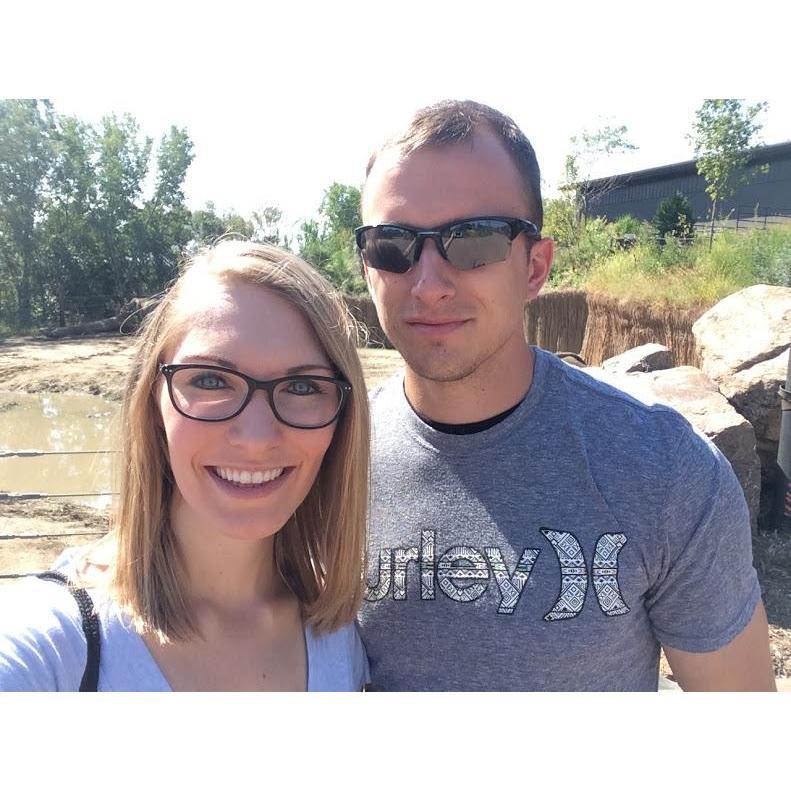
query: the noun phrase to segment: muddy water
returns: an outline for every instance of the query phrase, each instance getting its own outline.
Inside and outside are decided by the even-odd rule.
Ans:
[[[117,404],[92,396],[0,392],[0,492],[37,492],[53,494],[95,493],[113,491],[114,454],[51,455],[35,457],[2,458],[3,453],[22,450],[53,451],[90,451],[115,449]],[[57,502],[74,502],[100,507],[109,505],[110,497],[89,496],[80,498],[71,497]]]

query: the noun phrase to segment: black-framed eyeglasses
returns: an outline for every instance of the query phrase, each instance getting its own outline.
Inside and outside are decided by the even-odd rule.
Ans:
[[[362,226],[355,229],[355,240],[364,260],[369,267],[395,273],[406,273],[419,260],[425,240],[433,238],[442,257],[457,269],[464,271],[505,260],[509,255],[512,241],[523,232],[533,239],[540,239],[540,233],[536,224],[529,220],[505,217],[477,217],[457,220],[433,229],[421,229],[393,223]]]
[[[229,420],[239,415],[250,402],[256,390],[266,390],[270,407],[276,419],[290,427],[306,429],[318,429],[333,423],[339,416],[347,396],[351,391],[351,384],[337,377],[308,374],[291,375],[270,380],[258,380],[238,371],[214,365],[180,364],[160,364],[159,371],[165,377],[171,402],[176,410],[185,417],[199,421],[214,422]]]

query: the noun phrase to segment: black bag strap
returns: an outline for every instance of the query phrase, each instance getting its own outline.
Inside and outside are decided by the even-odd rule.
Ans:
[[[57,571],[49,571],[36,575],[43,580],[50,580],[64,585],[74,598],[78,604],[82,620],[82,627],[87,643],[87,656],[86,665],[79,688],[79,692],[97,692],[98,684],[100,653],[100,641],[99,620],[94,610],[93,601],[85,589],[73,587],[65,575]]]

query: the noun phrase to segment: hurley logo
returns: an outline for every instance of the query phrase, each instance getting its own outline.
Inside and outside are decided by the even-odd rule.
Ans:
[[[426,601],[435,600],[437,586],[449,599],[464,603],[472,602],[484,594],[494,578],[499,594],[498,614],[513,614],[541,552],[541,548],[525,548],[512,572],[508,568],[499,547],[485,547],[481,550],[470,546],[455,546],[446,550],[436,558],[436,531],[424,529],[421,533],[420,546],[379,550],[378,577],[375,583],[367,585],[366,600],[372,602],[379,601],[391,594],[394,601],[407,599],[407,572],[410,563],[416,565],[420,575],[420,599]],[[576,617],[582,610],[590,579],[601,611],[608,616],[624,615],[629,612],[618,587],[618,553],[628,540],[623,533],[604,533],[597,539],[589,576],[587,565],[579,543],[573,533],[541,529],[541,533],[553,548],[560,564],[560,593],[555,604],[543,618],[548,622]]]

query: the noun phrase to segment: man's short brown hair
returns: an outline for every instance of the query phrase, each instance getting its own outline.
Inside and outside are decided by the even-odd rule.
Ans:
[[[426,147],[450,145],[472,139],[476,129],[483,127],[489,128],[504,145],[511,156],[521,176],[528,205],[532,207],[532,216],[524,219],[530,219],[541,229],[543,221],[543,210],[540,183],[540,172],[534,150],[528,139],[511,118],[488,106],[474,101],[445,100],[420,109],[415,113],[403,133],[393,137],[371,155],[366,168],[366,181],[380,152],[390,149],[397,149],[406,156],[415,151]]]

